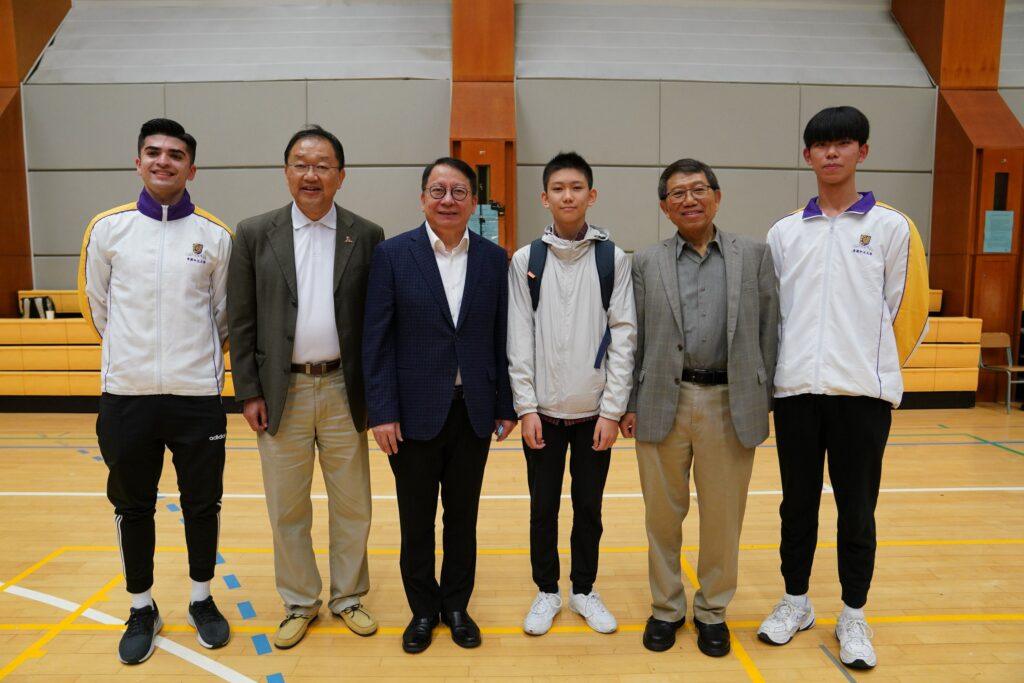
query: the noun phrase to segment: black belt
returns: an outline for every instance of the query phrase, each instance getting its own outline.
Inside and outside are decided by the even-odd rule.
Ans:
[[[334,359],[336,360],[297,364],[291,363],[291,372],[316,376],[322,375],[337,369],[341,366],[341,359]]]
[[[689,382],[700,385],[719,385],[728,383],[727,371],[723,370],[683,369],[681,377],[682,381]]]

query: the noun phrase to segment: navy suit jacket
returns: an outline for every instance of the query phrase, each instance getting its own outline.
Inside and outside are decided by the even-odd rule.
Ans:
[[[380,243],[375,249],[368,283],[364,329],[363,366],[366,380],[369,427],[400,421],[403,439],[430,440],[440,433],[450,409],[457,370],[461,371],[466,406],[474,432],[483,439],[493,432],[495,419],[516,419],[507,367],[506,342],[507,318],[507,251],[470,231],[466,279],[458,321],[453,320],[425,224]]]

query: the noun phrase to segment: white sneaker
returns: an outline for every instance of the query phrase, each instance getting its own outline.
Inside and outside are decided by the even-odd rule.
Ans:
[[[617,630],[617,621],[604,604],[596,590],[592,590],[589,594],[572,594],[569,603],[569,610],[583,617],[590,628],[599,633],[611,633]]]
[[[841,617],[837,621],[835,633],[840,642],[840,659],[845,666],[855,669],[870,669],[876,666],[877,660],[871,640],[873,633],[865,620],[851,617]]]
[[[552,621],[562,608],[562,599],[558,593],[547,593],[539,591],[533,602],[529,612],[524,619],[523,626],[524,632],[531,635],[542,635],[548,632],[552,625]]]
[[[758,630],[757,635],[761,641],[771,645],[783,645],[791,641],[796,633],[811,628],[815,622],[815,616],[813,607],[808,599],[806,608],[796,605],[784,599],[776,604],[769,616],[763,621]]]

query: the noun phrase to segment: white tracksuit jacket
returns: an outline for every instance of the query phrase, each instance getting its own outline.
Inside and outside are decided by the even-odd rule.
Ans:
[[[117,207],[95,217],[85,231],[79,269],[79,296],[82,312],[102,339],[102,392],[120,395],[154,395],[213,396],[222,392],[224,379],[223,347],[227,336],[226,309],[226,278],[233,235],[221,221],[191,204],[187,191],[177,204],[163,207],[143,190],[137,202]]]
[[[775,396],[780,398],[802,394],[873,396],[898,406],[904,389],[900,370],[926,332],[928,300],[927,267],[921,239],[912,221],[899,211],[877,202],[869,191],[845,212],[831,219],[823,214],[815,197],[803,208],[778,221],[768,233],[767,241],[771,249],[780,288],[780,346],[775,378]]]

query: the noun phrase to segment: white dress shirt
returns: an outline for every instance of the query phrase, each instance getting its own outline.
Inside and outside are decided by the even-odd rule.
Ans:
[[[459,317],[467,273],[469,241],[468,230],[464,230],[463,234],[459,242],[452,250],[448,250],[443,242],[430,227],[429,223],[425,223],[427,234],[430,241],[443,284],[451,315],[454,324],[458,324]],[[457,386],[462,384],[461,371],[457,369],[457,374],[455,382]]]
[[[331,361],[340,358],[340,348],[335,316],[334,299],[334,258],[335,254],[337,211],[333,205],[328,213],[317,221],[310,220],[293,202],[291,214],[293,226],[295,270],[298,293],[298,307],[292,357],[292,363]]]

